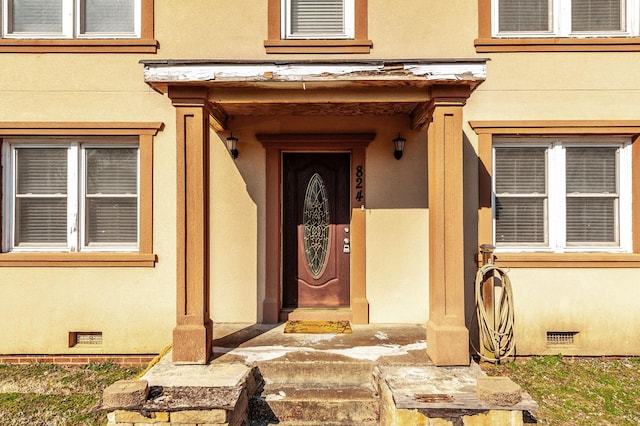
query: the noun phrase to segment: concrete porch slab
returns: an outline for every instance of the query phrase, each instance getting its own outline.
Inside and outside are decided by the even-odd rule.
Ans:
[[[253,365],[262,361],[305,357],[310,360],[321,358],[370,361],[379,364],[417,364],[430,363],[426,353],[426,333],[425,326],[421,324],[374,324],[362,325],[352,324],[352,334],[284,334],[284,323],[276,326],[261,324],[246,325],[238,324],[215,324],[214,329],[212,355],[212,363],[241,363]]]

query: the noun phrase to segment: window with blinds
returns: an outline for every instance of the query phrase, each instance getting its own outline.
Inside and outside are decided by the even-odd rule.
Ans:
[[[133,38],[140,36],[140,25],[141,4],[140,0],[3,0],[2,5],[2,16],[4,17],[3,36],[17,38],[116,38],[120,37]]]
[[[508,37],[555,37],[606,36],[638,36],[639,0],[493,0],[493,9],[494,35]]]
[[[288,39],[346,39],[354,37],[354,0],[282,0],[283,38]]]
[[[499,10],[498,18],[499,32],[547,32],[552,30],[552,0],[499,0],[498,10]]]
[[[83,0],[79,2],[80,10],[80,26],[82,34],[133,34],[135,31],[135,18],[136,4],[135,0]]]
[[[52,245],[66,247],[67,239],[67,148],[17,148],[14,153],[15,163],[15,234],[14,242],[15,246],[26,245]]]
[[[546,148],[518,148],[504,147],[496,150],[495,189],[496,243],[509,244],[519,243],[540,244],[547,244],[548,240],[546,223],[547,189],[547,183]]]
[[[5,198],[5,227],[11,236],[8,250],[62,250],[66,251],[107,250],[136,250],[138,244],[139,212],[139,170],[138,147],[116,141],[107,146],[92,143],[31,140],[27,141],[9,140],[5,148],[5,158],[11,159],[5,170],[4,181],[10,183]]]
[[[625,30],[624,13],[625,0],[571,0],[571,20],[573,32],[619,32]]]
[[[84,150],[86,169],[84,175],[86,180],[85,191],[85,233],[84,244],[88,246],[96,244],[123,243],[136,244],[138,232],[137,225],[137,180],[138,172],[137,149],[131,148],[88,148]]]
[[[566,239],[568,245],[582,245],[594,243],[603,243],[618,244],[619,240],[617,232],[618,213],[618,164],[616,147],[597,148],[579,147],[574,148],[568,147],[566,153]]]
[[[624,213],[630,210],[630,141],[611,140],[607,143],[603,140],[587,141],[576,138],[549,141],[543,138],[500,138],[494,142],[494,167],[493,174],[495,243],[497,247],[514,247],[534,249],[549,249],[553,251],[604,249],[614,248],[627,250],[631,242],[622,236],[630,233],[630,214]]]

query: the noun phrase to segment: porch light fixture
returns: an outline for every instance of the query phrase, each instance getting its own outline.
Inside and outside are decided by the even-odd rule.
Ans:
[[[231,157],[235,160],[238,157],[239,153],[237,146],[238,138],[234,137],[232,132],[230,136],[226,138],[226,145]]]
[[[394,150],[394,156],[398,161],[402,158],[404,147],[405,147],[406,139],[402,137],[399,133],[398,135],[394,140],[393,138]]]

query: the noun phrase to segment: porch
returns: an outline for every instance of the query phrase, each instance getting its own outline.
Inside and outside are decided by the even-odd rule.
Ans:
[[[195,424],[260,425],[277,424],[370,425],[489,424],[520,425],[529,420],[528,411],[537,407],[529,395],[518,390],[505,390],[501,383],[489,382],[478,388],[478,380],[485,376],[476,363],[463,367],[436,367],[426,355],[425,326],[416,324],[384,324],[352,325],[352,334],[284,334],[284,325],[250,324],[215,324],[211,359],[208,365],[179,365],[171,362],[171,353],[166,354],[153,365],[135,385],[149,386],[144,400],[128,407],[113,405],[113,400],[105,393],[105,403],[111,402],[108,425],[139,424]]]
[[[418,296],[428,314],[426,334],[430,343],[426,354],[438,366],[469,365],[468,331],[465,325],[465,276],[471,256],[465,252],[464,223],[464,169],[463,106],[486,75],[486,59],[459,59],[363,60],[251,61],[174,60],[144,61],[145,82],[158,92],[167,95],[176,111],[177,235],[176,325],[173,336],[173,362],[204,364],[210,359],[209,343],[213,337],[211,299],[223,301],[224,280],[216,276],[215,261],[228,262],[226,244],[213,256],[212,244],[225,240],[220,227],[214,229],[210,214],[217,204],[212,194],[212,159],[212,139],[232,138],[232,130],[246,140],[249,148],[236,164],[243,179],[253,179],[254,186],[265,186],[251,194],[259,213],[247,219],[259,229],[254,235],[258,245],[256,279],[245,282],[253,288],[256,284],[257,322],[274,323],[290,318],[288,309],[297,307],[348,308],[351,322],[362,324],[370,323],[372,283],[367,277],[367,263],[374,257],[367,253],[367,209],[384,207],[396,209],[412,206],[428,210],[428,229],[416,236],[418,242],[428,241],[429,251],[413,253],[425,274],[413,279],[429,292]],[[331,223],[334,246],[323,251],[344,254],[337,260],[326,255],[313,284],[313,292],[330,282],[339,288],[327,290],[340,295],[337,301],[329,297],[307,297],[312,291],[296,293],[306,277],[301,275],[300,237],[295,226],[301,219],[284,220],[298,205],[301,197],[283,201],[285,192],[298,194],[308,180],[298,179],[302,184],[287,192],[283,174],[289,171],[284,155],[310,153],[348,154],[351,166],[334,173],[344,178],[349,189],[337,191],[350,197],[325,197],[350,210],[349,221]],[[408,132],[425,143],[420,162],[413,163],[411,187],[425,189],[416,194],[405,193],[390,205],[384,205],[388,169],[374,149],[391,127],[378,124],[381,117],[396,117],[392,133]],[[309,172],[320,166],[316,158],[300,171]],[[235,235],[229,233],[227,241],[235,241]],[[395,305],[403,310],[407,300]],[[309,125],[298,125],[306,117]],[[302,304],[298,295],[306,295]]]

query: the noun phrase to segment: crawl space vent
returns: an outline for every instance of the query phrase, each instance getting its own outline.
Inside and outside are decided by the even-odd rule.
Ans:
[[[69,347],[82,346],[99,346],[103,344],[102,332],[69,332]]]
[[[554,331],[552,332],[547,332],[546,336],[547,338],[547,345],[551,345],[555,346],[560,345],[575,345],[575,337],[577,334],[577,332],[562,332]]]

